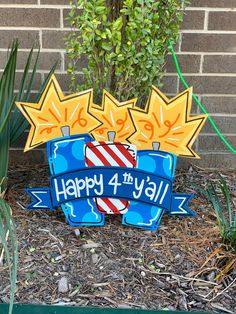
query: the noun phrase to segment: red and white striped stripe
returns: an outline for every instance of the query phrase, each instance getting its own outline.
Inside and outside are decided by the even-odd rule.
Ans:
[[[88,166],[117,166],[128,167],[132,168],[136,166],[136,146],[128,144],[124,144],[117,142],[98,142],[94,141],[86,144],[85,151],[85,161]],[[96,198],[95,200],[98,210],[103,213],[112,214],[123,214],[127,212],[129,206],[129,202],[125,200],[121,200],[112,198]]]

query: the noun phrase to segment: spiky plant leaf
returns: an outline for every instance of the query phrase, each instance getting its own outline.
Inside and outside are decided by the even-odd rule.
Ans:
[[[218,193],[217,190],[217,185],[213,185],[212,183],[208,184],[206,188],[204,189],[194,183],[192,184],[204,197],[210,201],[214,209],[223,243],[231,246],[231,247],[236,253],[236,209],[232,208],[230,192],[226,182],[224,178],[219,174]],[[219,193],[221,191],[221,198],[220,200]]]
[[[0,243],[2,243],[2,248],[4,251],[9,269],[10,277],[11,290],[10,295],[10,299],[9,314],[12,313],[13,306],[14,300],[14,296],[17,278],[18,247],[17,240],[16,231],[14,223],[12,219],[10,206],[6,203],[2,197],[0,197]],[[9,250],[9,246],[11,246],[11,253]],[[9,235],[9,239],[7,239]],[[1,254],[1,249],[0,252]]]

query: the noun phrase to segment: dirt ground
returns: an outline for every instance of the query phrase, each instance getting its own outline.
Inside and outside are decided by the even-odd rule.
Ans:
[[[49,175],[47,165],[40,167],[14,167],[10,169],[7,198],[12,207],[14,217],[17,227],[19,246],[19,265],[16,298],[16,302],[40,304],[57,304],[106,307],[178,310],[193,311],[206,311],[222,313],[236,313],[236,256],[220,244],[219,230],[216,224],[216,219],[212,208],[206,200],[198,195],[191,202],[191,208],[197,212],[197,218],[181,218],[165,216],[158,231],[153,232],[122,226],[120,216],[107,216],[105,227],[75,228],[66,224],[61,210],[51,212],[32,212],[24,210],[24,206],[29,200],[23,191],[24,187],[47,187]],[[195,191],[190,182],[194,182],[204,187],[207,181],[218,181],[217,172],[191,167],[188,171],[178,171],[176,175],[175,190],[190,193]],[[9,295],[9,282],[6,264],[0,267],[0,302],[7,302]],[[236,171],[224,171],[220,172],[227,180],[230,186],[235,208],[236,184]]]

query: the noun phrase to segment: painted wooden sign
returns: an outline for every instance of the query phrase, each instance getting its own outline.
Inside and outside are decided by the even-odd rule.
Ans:
[[[117,214],[122,215],[122,224],[150,230],[157,230],[164,212],[170,215],[195,216],[195,213],[187,206],[193,195],[172,192],[177,156],[199,158],[197,154],[193,151],[192,146],[206,119],[206,115],[190,117],[192,101],[192,88],[188,89],[170,100],[155,87],[153,87],[146,107],[142,109],[136,106],[136,99],[120,103],[104,89],[102,106],[94,104],[92,90],[64,96],[55,76],[52,76],[38,104],[28,103],[17,103],[18,107],[30,123],[31,127],[25,149],[27,151],[47,141],[47,156],[51,175],[49,188],[32,188],[26,190],[33,200],[28,209],[54,210],[61,207],[69,224],[76,226],[100,226],[104,225],[106,214]]]

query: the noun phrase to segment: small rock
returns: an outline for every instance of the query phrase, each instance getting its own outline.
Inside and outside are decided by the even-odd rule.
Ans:
[[[130,309],[133,307],[125,303],[120,303],[122,304],[118,304],[117,307],[117,308],[122,309]]]
[[[97,264],[99,256],[97,255],[99,254],[93,254],[92,253],[91,258],[93,264]]]
[[[109,259],[102,251],[100,254],[101,257],[104,261]]]
[[[66,255],[67,254],[63,254],[55,257],[55,261],[59,261],[63,259]]]
[[[213,271],[211,272],[207,275],[207,280],[211,282],[214,281],[215,277],[215,272]]]
[[[80,237],[80,233],[81,234],[79,229],[74,229],[74,232],[76,237]]]
[[[155,262],[156,266],[158,266],[160,268],[164,269],[166,266],[164,264],[157,262]]]
[[[6,296],[4,296],[0,298],[0,300],[4,303],[10,303],[10,299]]]
[[[63,277],[59,280],[58,285],[58,291],[62,293],[64,293],[68,292],[69,287],[68,286],[68,281],[66,277]]]
[[[160,288],[163,289],[167,286],[161,281],[157,279],[156,278],[156,282],[155,285]]]
[[[146,276],[146,273],[143,271],[141,271],[141,276],[144,277]]]
[[[62,269],[64,272],[68,272],[70,269],[70,265],[64,265],[63,264]]]
[[[102,244],[98,243],[91,242],[83,245],[82,244],[82,248],[85,249],[89,249],[101,247],[101,245]]]
[[[182,296],[178,298],[179,306],[180,310],[185,311],[187,311],[188,310],[186,298],[183,294]]]
[[[143,231],[144,234],[148,235],[152,235],[154,233],[152,231],[146,230],[148,231]]]
[[[188,287],[188,283],[186,282],[181,282],[180,285],[181,287],[186,288]]]

